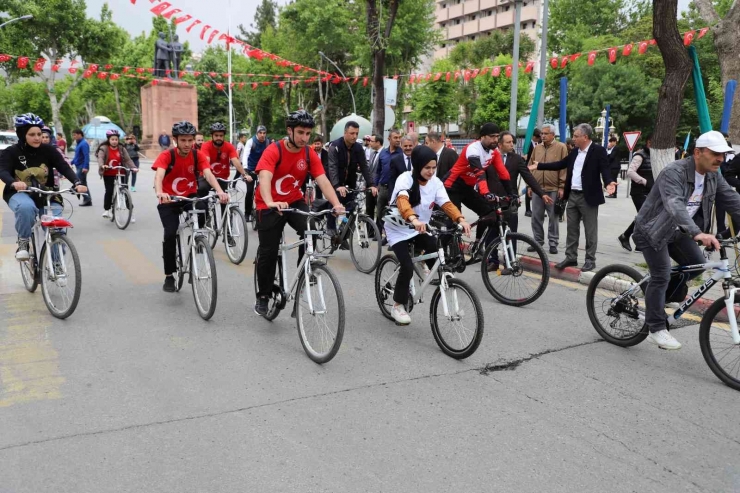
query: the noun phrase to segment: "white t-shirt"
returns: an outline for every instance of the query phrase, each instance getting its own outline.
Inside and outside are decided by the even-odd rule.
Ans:
[[[701,206],[703,197],[705,176],[695,171],[695,187],[694,191],[690,197],[687,204],[687,211],[692,219]]]
[[[450,201],[443,183],[440,179],[435,176],[424,185],[420,187],[420,204],[413,208],[414,212],[422,223],[428,223],[431,218],[433,211],[435,205],[440,206]],[[412,228],[398,226],[391,223],[385,223],[385,229],[388,242],[391,246],[398,242],[407,240],[419,234]],[[394,190],[392,194],[390,203],[393,204],[399,194],[408,196],[407,190],[410,190],[413,184],[412,172],[405,172],[397,178]]]

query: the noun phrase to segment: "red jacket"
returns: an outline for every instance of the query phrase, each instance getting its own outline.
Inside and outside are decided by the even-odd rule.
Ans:
[[[478,190],[482,195],[489,194],[489,190],[485,174],[486,168],[492,164],[499,176],[500,180],[505,181],[510,180],[510,175],[502,160],[500,152],[497,148],[491,152],[485,151],[479,141],[475,141],[465,146],[460,154],[458,159],[450,171],[444,183],[446,188],[452,188],[457,182],[458,186],[465,185],[472,188],[478,183]]]

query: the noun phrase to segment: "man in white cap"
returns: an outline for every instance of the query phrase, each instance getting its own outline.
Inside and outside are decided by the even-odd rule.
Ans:
[[[716,131],[710,131],[701,135],[696,141],[696,146],[692,155],[669,164],[659,175],[635,221],[634,242],[641,250],[652,276],[645,292],[645,321],[650,331],[647,340],[664,349],[680,349],[681,345],[667,330],[665,302],[683,302],[688,289],[686,282],[702,272],[683,273],[677,278],[671,278],[671,258],[681,265],[705,264],[706,260],[697,243],[719,249],[719,244],[714,235],[710,234],[712,208],[715,201],[731,214],[735,223],[740,225],[740,195],[729,185],[718,171],[725,158],[725,154],[732,151],[722,134]]]

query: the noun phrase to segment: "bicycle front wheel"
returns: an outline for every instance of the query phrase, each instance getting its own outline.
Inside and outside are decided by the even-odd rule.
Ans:
[[[468,357],[476,351],[482,340],[484,329],[484,317],[480,300],[471,287],[463,281],[453,278],[447,278],[448,287],[443,294],[441,286],[436,289],[431,299],[430,308],[430,320],[432,332],[437,343],[442,351],[449,356],[458,359],[463,359]],[[444,315],[444,302],[447,306],[448,314]]]
[[[395,256],[391,254],[383,256],[378,265],[375,275],[375,293],[377,302],[383,316],[390,320],[394,320],[391,313],[394,303],[393,296],[399,268],[399,263]]]
[[[81,290],[81,268],[78,254],[74,245],[64,234],[57,233],[51,235],[51,242],[45,245],[40,257],[40,271],[42,292],[45,304],[52,315],[57,318],[64,319],[70,316],[75,310],[79,301]]]
[[[113,216],[117,227],[122,230],[126,229],[130,223],[132,217],[133,205],[129,190],[125,189],[120,189],[115,199],[113,206]]]
[[[176,253],[176,272],[174,273],[176,284],[176,292],[180,291],[183,285],[186,268],[185,268],[183,260],[181,247],[180,234],[178,233],[176,237],[176,244],[177,248]]]
[[[308,357],[315,362],[321,364],[328,362],[334,357],[339,349],[343,338],[345,321],[345,308],[343,294],[339,281],[334,274],[327,266],[314,262],[311,266],[311,274],[310,279],[306,279],[305,274],[299,279],[295,304],[296,321],[301,343]]]
[[[484,284],[491,295],[501,303],[511,306],[524,306],[537,300],[544,292],[549,281],[550,268],[548,258],[540,245],[532,238],[523,233],[508,233],[506,245],[502,242],[500,237],[492,241],[483,255],[481,266],[481,273]],[[509,257],[509,268],[506,261]]]
[[[637,287],[644,276],[634,269],[624,265],[614,264],[605,267],[598,271],[591,281],[587,291],[587,311],[592,324],[601,337],[608,342],[623,347],[629,347],[640,343],[648,336],[648,328],[644,321],[645,306],[644,285]]]
[[[199,315],[205,320],[209,320],[213,315],[215,311],[217,302],[217,278],[215,261],[212,250],[209,245],[204,236],[199,236],[194,239],[194,250],[191,254],[191,265],[190,272],[194,299]]]
[[[740,345],[735,344],[732,338],[728,315],[724,297],[715,301],[705,313],[702,319],[700,327],[699,338],[702,354],[707,364],[712,371],[723,383],[736,390],[740,390]],[[734,308],[731,316],[738,320],[736,313],[740,299],[736,296],[734,303]]]
[[[224,224],[224,231],[226,252],[229,259],[233,264],[239,265],[244,259],[247,253],[248,246],[247,225],[244,215],[238,207],[232,207],[229,211],[226,224]]]
[[[350,253],[351,259],[358,271],[368,274],[372,272],[377,266],[380,261],[382,248],[380,240],[380,233],[375,222],[365,215],[359,215],[355,223],[352,228],[350,242]]]
[[[31,293],[35,292],[38,286],[38,277],[36,272],[37,262],[34,245],[35,245],[35,239],[32,233],[29,244],[29,259],[24,261],[19,262],[21,273],[25,288]]]

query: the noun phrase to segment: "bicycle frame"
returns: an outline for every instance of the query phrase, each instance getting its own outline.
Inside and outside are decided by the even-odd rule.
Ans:
[[[232,192],[237,192],[236,183],[243,181],[240,179],[235,179],[233,180],[222,180],[228,182],[228,187],[226,191],[229,195],[229,202],[225,206],[223,213],[219,215],[214,213],[218,205],[216,202],[211,202],[208,207],[208,208],[214,215],[216,222],[215,227],[217,231],[223,229],[225,233],[227,228],[225,225],[228,225],[228,232],[231,233],[231,226],[230,222],[226,221],[230,211],[233,208],[238,207],[238,203],[234,199]]]
[[[37,215],[36,219],[32,227],[34,244],[34,249],[37,257],[34,268],[35,272],[39,272],[39,267],[41,263],[40,253],[44,250],[47,260],[46,265],[54,265],[54,260],[51,248],[43,249],[44,245],[50,245],[52,232],[62,231],[68,227],[72,227],[71,223],[61,218],[65,222],[65,227],[43,226],[41,217],[46,215],[54,217],[56,222],[57,215],[55,217],[50,201],[51,195],[60,195],[64,192],[55,192],[51,193],[38,189],[32,189],[28,191],[40,192],[45,196],[46,204],[41,214]],[[65,273],[67,272],[63,254],[59,259],[62,268],[61,271]],[[49,276],[54,281],[57,277],[56,269],[51,269]]]
[[[182,245],[185,244],[188,246],[185,257],[181,266],[185,273],[187,271],[192,257],[194,271],[199,272],[198,266],[196,265],[197,259],[195,255],[195,244],[194,239],[199,236],[208,236],[208,230],[204,228],[196,227],[198,214],[205,214],[206,210],[198,210],[196,207],[198,200],[189,200],[191,203],[190,208],[183,212],[189,217],[184,221],[181,219],[177,232],[180,237],[180,255],[182,259]],[[211,200],[214,195],[210,195],[206,198],[201,200]],[[191,231],[190,235],[186,237],[187,231]]]

